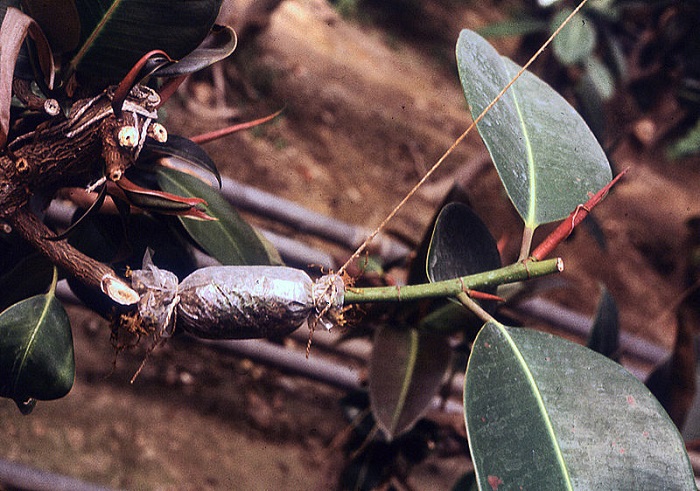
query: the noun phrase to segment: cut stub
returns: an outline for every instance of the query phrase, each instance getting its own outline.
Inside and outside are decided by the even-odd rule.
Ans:
[[[235,339],[268,338],[285,336],[300,327],[311,317],[315,321],[320,318],[325,319],[325,327],[342,307],[344,287],[332,281],[327,284],[333,288],[319,288],[304,271],[287,267],[271,266],[214,266],[197,270],[181,282],[178,291],[180,301],[177,307],[178,326],[198,337],[213,339]],[[316,301],[315,293],[324,300]]]

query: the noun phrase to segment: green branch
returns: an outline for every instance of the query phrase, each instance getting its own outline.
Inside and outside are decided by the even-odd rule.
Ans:
[[[563,268],[563,261],[559,258],[540,261],[530,261],[520,262],[498,269],[486,272],[438,282],[416,285],[382,287],[360,288],[348,287],[345,292],[344,301],[345,305],[357,303],[409,301],[430,298],[440,298],[455,297],[461,293],[493,286],[521,281],[528,279],[561,272]]]

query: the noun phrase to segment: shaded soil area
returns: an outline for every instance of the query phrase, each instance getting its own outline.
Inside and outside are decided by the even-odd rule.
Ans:
[[[226,102],[246,121],[285,107],[284,113],[271,124],[205,146],[225,175],[298,202],[314,210],[356,224],[376,227],[470,123],[451,53],[460,27],[476,28],[499,18],[498,9],[458,5],[448,10],[438,1],[431,12],[445,23],[443,35],[425,43],[426,34],[409,36],[360,19],[346,20],[322,0],[289,0],[282,2],[258,37],[241,39],[239,50],[222,66],[227,83]],[[115,367],[107,324],[78,307],[70,309],[76,344],[77,384],[63,400],[39,404],[32,416],[22,417],[11,402],[0,400],[1,457],[119,489],[333,489],[344,461],[340,446],[347,424],[338,402],[342,392],[177,339],[154,351],[134,385],[128,383],[145,356],[145,347],[121,355]],[[556,252],[565,260],[565,284],[547,293],[549,298],[586,315],[593,315],[602,283],[609,289],[619,306],[622,329],[670,349],[676,333],[670,307],[683,289],[681,268],[687,219],[700,213],[700,161],[666,162],[661,153],[648,152],[632,139],[625,139],[612,156],[616,170],[630,167],[629,174],[594,214],[607,240],[604,251],[584,227]],[[467,190],[474,207],[504,246],[504,263],[517,257],[521,226],[476,133],[460,145],[389,226],[389,232],[416,245],[444,196],[456,180]],[[166,108],[165,123],[170,132],[191,136],[225,126],[209,75],[193,80]],[[415,489],[446,489],[468,467],[465,459],[432,459],[415,471],[410,480]],[[327,249],[342,260],[351,252],[302,236],[289,229],[253,219],[284,234]],[[505,55],[515,51],[517,41],[507,40],[496,45]]]

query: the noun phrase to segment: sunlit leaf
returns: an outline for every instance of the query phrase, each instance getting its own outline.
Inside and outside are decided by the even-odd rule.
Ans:
[[[588,201],[588,193],[594,193],[610,181],[612,174],[607,158],[593,134],[573,108],[549,86],[531,73],[526,72],[481,121],[477,127],[489,151],[501,179],[511,200],[528,228],[533,229],[541,224],[563,219],[580,204]],[[508,59],[498,55],[494,48],[474,32],[462,30],[457,45],[458,67],[463,88],[474,119],[478,116],[517,73],[520,67]]]
[[[552,43],[553,52],[562,64],[567,65],[571,65],[582,62],[591,56],[596,43],[596,32],[594,27],[592,21],[579,11],[571,20],[559,33]],[[558,12],[553,18],[550,28],[552,32],[558,28],[571,13],[572,9],[564,8]]]
[[[214,189],[195,177],[174,170],[162,168],[157,171],[158,183],[163,190],[182,196],[203,198],[208,204],[201,206],[208,215],[218,220],[209,222],[197,221],[180,218],[181,224],[199,246],[210,255],[225,265],[249,265],[282,264],[281,259],[273,246],[239,216],[233,207]]]
[[[445,337],[413,329],[397,329],[385,327],[376,331],[370,364],[369,391],[372,410],[378,425],[390,440],[411,428],[426,410],[437,392],[449,366],[450,356],[450,346]]]
[[[54,273],[54,282],[48,294],[34,296],[11,306],[0,314],[0,396],[10,398],[18,402],[20,406],[30,399],[45,400],[57,399],[66,395],[70,390],[73,384],[75,369],[72,338],[69,319],[64,309],[55,296],[56,273]]]
[[[100,82],[113,83],[121,79],[144,54],[156,49],[163,50],[173,59],[180,59],[192,51],[204,40],[214,23],[222,0],[76,0],[75,3],[80,17],[81,27],[80,47],[70,62],[70,72],[76,71],[82,75]]]
[[[467,370],[464,395],[465,413],[470,449],[481,489],[493,489],[495,482],[504,489],[695,489],[694,477],[681,436],[658,402],[640,382],[616,363],[586,348],[554,336],[527,329],[512,328],[492,322],[486,324],[474,343]]]

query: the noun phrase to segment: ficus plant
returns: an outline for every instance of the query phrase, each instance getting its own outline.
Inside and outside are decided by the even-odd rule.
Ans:
[[[463,203],[447,203],[439,212],[405,286],[365,286],[345,280],[345,269],[312,280],[306,272],[283,266],[279,254],[219,196],[217,167],[195,141],[169,134],[157,120],[160,105],[185,76],[229,55],[236,45],[233,30],[213,25],[220,1],[33,2],[1,1],[0,58],[0,218],[2,225],[0,268],[0,297],[0,396],[13,399],[25,414],[37,401],[64,397],[72,387],[75,369],[69,319],[56,296],[56,280],[64,276],[83,303],[111,321],[115,337],[147,338],[154,346],[182,330],[207,339],[282,337],[302,326],[331,328],[344,322],[344,308],[363,303],[400,305],[374,333],[367,399],[375,428],[386,442],[397,442],[426,425],[419,422],[450,370],[454,339],[470,353],[465,376],[464,415],[478,489],[571,489],[644,487],[694,489],[693,473],[678,430],[645,387],[616,363],[590,349],[535,330],[509,326],[498,316],[499,286],[562,271],[563,259],[549,257],[553,250],[597,205],[615,182],[606,155],[578,113],[547,84],[498,53],[475,32],[463,30],[457,44],[458,70],[467,101],[506,191],[524,224],[520,258],[504,267],[493,236],[477,215]],[[67,230],[54,230],[42,219],[42,211],[66,188],[82,188],[89,202]],[[562,221],[551,235],[533,249],[534,231],[542,224]],[[223,265],[198,269],[193,250],[202,250]],[[98,212],[111,205],[114,214]]]
[[[595,0],[589,2],[553,42],[550,59],[559,69],[547,64],[548,80],[561,92],[575,97],[578,107],[589,125],[600,139],[605,133],[605,105],[621,89],[633,97],[638,113],[651,117],[652,112],[659,108],[664,97],[671,99],[677,105],[678,117],[659,125],[653,133],[640,137],[645,144],[660,144],[666,148],[669,157],[676,159],[697,153],[700,140],[700,125],[698,121],[697,61],[698,43],[693,33],[700,11],[700,5],[692,0],[661,2],[654,0]],[[508,19],[491,23],[478,31],[487,38],[525,36],[524,47],[538,43],[558,26],[570,12],[575,2],[563,0],[539,0],[535,2],[524,2],[513,9]]]

